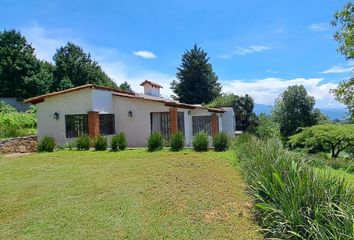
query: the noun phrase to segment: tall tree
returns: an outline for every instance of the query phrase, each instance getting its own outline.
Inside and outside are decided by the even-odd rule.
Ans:
[[[336,12],[332,25],[337,28],[334,36],[335,40],[339,42],[339,46],[338,50],[341,54],[345,56],[348,61],[354,59],[354,5],[351,1],[346,4],[342,10]],[[349,80],[343,81],[339,84],[338,88],[333,91],[337,100],[341,102],[347,106],[352,115],[354,121],[354,77],[351,77]]]
[[[130,84],[126,81],[123,82],[123,83],[119,85],[119,89],[126,91],[134,92],[133,91],[131,88]]]
[[[308,95],[306,90],[303,85],[295,85],[293,86],[289,86],[276,101],[274,108],[272,113],[274,118],[279,124],[280,129],[280,133],[284,140],[285,140],[296,132],[298,128],[303,127],[308,127],[317,124],[318,120],[318,111],[314,110],[315,101],[313,97]]]
[[[207,54],[202,48],[195,44],[193,48],[185,52],[182,56],[182,61],[181,65],[177,68],[177,72],[176,76],[177,80],[173,80],[171,84],[171,88],[176,95],[171,97],[182,102],[192,104],[197,104],[208,103],[220,95],[221,90],[221,86],[218,82],[218,78],[214,72],[212,66],[209,62],[209,58]]]
[[[52,80],[50,64],[39,61],[35,56],[33,48],[19,32],[12,30],[6,31],[0,32],[0,96],[5,97],[15,97],[19,99],[30,97],[48,92],[48,88],[51,84]]]
[[[82,85],[89,83],[97,84],[112,87],[117,87],[114,81],[110,78],[107,75],[101,68],[96,61],[92,60],[90,54],[86,54],[81,47],[69,42],[66,46],[59,48],[53,58],[55,63],[54,78],[54,82],[52,90],[62,90],[69,87]]]

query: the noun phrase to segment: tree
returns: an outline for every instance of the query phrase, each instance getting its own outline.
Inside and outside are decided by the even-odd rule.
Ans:
[[[20,33],[13,30],[6,31],[0,32],[0,97],[15,97],[19,99],[30,97],[48,92],[50,86],[52,81],[52,72],[51,65],[38,60],[35,55],[32,47]]]
[[[331,149],[331,158],[337,158],[340,152],[353,146],[354,146],[354,124],[349,124],[345,125],[339,124],[323,124],[305,128],[300,132],[290,137],[289,143],[293,146],[298,146],[315,147],[319,145],[323,145]]]
[[[82,48],[74,44],[69,42],[66,46],[59,48],[53,58],[55,63],[54,76],[54,83],[52,89],[54,91],[58,90],[62,90],[68,87],[73,87],[89,83],[107,86],[110,87],[117,87],[114,81],[108,77],[106,73],[100,67],[97,62],[92,60],[90,54],[84,53]]]
[[[133,92],[133,90],[131,88],[130,84],[126,81],[125,81],[121,84],[120,84],[118,88],[122,90],[127,91]]]
[[[173,80],[171,84],[171,88],[176,95],[171,97],[185,103],[193,104],[197,104],[208,103],[220,95],[221,90],[221,86],[218,82],[218,78],[214,72],[212,66],[209,62],[209,58],[206,52],[202,48],[195,44],[193,48],[185,52],[182,56],[182,61],[181,65],[177,68],[177,72],[176,76],[177,80]]]
[[[209,107],[232,107],[235,113],[236,129],[240,131],[245,131],[250,129],[256,127],[257,123],[257,115],[253,112],[254,106],[254,102],[252,98],[248,95],[242,96],[238,96],[234,94],[230,93],[224,93],[218,97],[208,104]]]
[[[276,138],[278,139],[280,138],[279,131],[279,126],[274,120],[272,117],[263,113],[261,113],[258,117],[258,123],[253,132],[256,136],[262,139]]]
[[[275,121],[279,123],[280,133],[284,140],[295,133],[299,128],[304,127],[308,127],[317,124],[319,118],[318,111],[314,110],[315,101],[313,97],[308,95],[306,90],[303,85],[296,85],[292,86],[289,86],[276,101],[273,111],[273,116]]]
[[[348,60],[354,59],[354,3],[348,2],[342,10],[336,12],[332,24],[335,27],[337,27],[337,30],[334,35],[335,40],[339,42],[339,46],[338,51]],[[343,81],[339,84],[338,88],[332,91],[338,101],[346,105],[351,113],[353,120],[354,118],[354,77],[351,77],[349,80]]]

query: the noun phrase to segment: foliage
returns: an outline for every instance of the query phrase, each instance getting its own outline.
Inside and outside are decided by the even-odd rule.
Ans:
[[[262,139],[276,138],[278,139],[280,138],[279,131],[279,126],[274,120],[272,117],[267,115],[263,113],[261,113],[258,117],[258,123],[253,132],[252,133],[256,136]]]
[[[334,93],[336,100],[346,105],[349,110],[349,111],[351,114],[352,121],[354,121],[354,77],[351,77],[351,78],[345,81],[340,82],[340,83],[337,88],[332,91]]]
[[[340,125],[342,124],[324,124],[322,125],[318,125],[307,128],[304,128],[301,132],[294,135],[290,137],[289,143],[293,146],[299,146],[314,147],[319,145],[323,145],[331,150],[331,157],[334,158],[338,157],[339,153],[351,146],[354,146],[354,124]]]
[[[126,149],[127,145],[127,141],[124,133],[122,132],[118,134],[117,134],[112,137],[111,144],[112,151],[116,151],[120,150],[122,151]]]
[[[40,152],[53,152],[56,145],[55,139],[53,137],[49,136],[44,136],[40,141],[37,146],[37,151]]]
[[[158,151],[162,150],[164,145],[163,140],[164,142],[163,137],[160,132],[154,132],[148,137],[147,142],[148,151],[152,152],[154,151]]]
[[[17,109],[14,107],[10,105],[5,103],[4,101],[0,101],[0,114],[7,113],[17,112]]]
[[[3,113],[4,112],[0,112],[0,138],[7,138],[23,136],[31,135],[36,133],[36,119],[35,114],[34,114],[30,112],[12,112],[12,108],[11,111]],[[10,108],[5,107],[6,112]]]
[[[121,84],[120,84],[118,88],[122,90],[127,91],[133,92],[133,91],[130,85],[127,81],[125,81]]]
[[[80,136],[76,139],[76,143],[75,143],[77,150],[81,151],[85,150],[89,150],[90,148],[90,139],[88,135],[82,135]]]
[[[244,96],[238,96],[232,93],[224,93],[207,105],[210,107],[232,107],[235,113],[236,129],[240,131],[244,131],[251,130],[257,126],[257,122],[258,120],[256,115],[253,110],[254,110],[254,102],[251,96],[247,94]]]
[[[285,150],[280,142],[272,140],[266,141],[260,141],[249,136],[239,136],[236,145],[236,153],[245,177],[249,185],[250,191],[254,198],[256,210],[257,218],[265,234],[265,238],[288,239],[351,239],[353,232],[352,226],[353,222],[354,206],[354,190],[352,186],[342,178],[338,177],[323,169],[318,170],[304,163],[298,154],[291,153]]]
[[[173,80],[171,84],[171,88],[176,96],[172,96],[176,99],[184,103],[195,104],[209,103],[215,98],[220,95],[221,90],[221,86],[218,82],[218,78],[214,72],[212,66],[209,62],[209,58],[206,52],[202,48],[195,44],[193,48],[185,52],[182,56],[182,64],[176,69],[178,70],[176,76],[177,80]]]
[[[93,144],[96,151],[103,151],[107,150],[107,144],[108,146],[107,138],[106,138],[103,136],[99,136],[97,137],[93,140]]]
[[[226,132],[221,132],[217,134],[213,137],[213,146],[215,151],[226,151],[229,147],[230,139]]]
[[[195,151],[200,152],[207,151],[209,146],[209,142],[208,135],[204,132],[199,132],[193,137],[192,144]]]
[[[276,101],[273,111],[273,116],[276,122],[279,123],[280,133],[283,139],[287,139],[287,138],[295,133],[301,127],[308,127],[317,124],[318,120],[318,111],[314,111],[315,101],[313,97],[308,95],[306,90],[303,85],[295,85],[293,86],[289,86]]]
[[[170,140],[171,150],[172,151],[179,151],[183,149],[185,144],[185,138],[181,131],[176,132],[178,133],[173,134]]]
[[[67,45],[58,49],[53,58],[55,63],[54,77],[54,81],[52,90],[62,90],[69,87],[82,85],[85,84],[90,83],[112,87],[117,87],[113,80],[109,78],[106,74],[101,68],[96,61],[92,60],[90,54],[86,54],[81,47],[69,42]]]

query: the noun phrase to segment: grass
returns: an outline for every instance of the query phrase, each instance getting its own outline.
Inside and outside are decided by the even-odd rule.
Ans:
[[[348,182],[351,182],[354,187],[354,175],[353,173],[349,173],[343,170],[339,169],[330,169],[329,171],[335,175],[337,175],[337,176],[345,178]]]
[[[165,151],[150,153],[143,149],[118,152],[93,152],[63,151],[35,154],[18,158],[0,157],[0,231],[1,239],[262,239],[258,227],[252,220],[250,211],[251,201],[245,193],[245,185],[238,171],[225,159],[230,157],[229,153],[219,153],[213,152],[197,153],[190,150],[179,152]]]

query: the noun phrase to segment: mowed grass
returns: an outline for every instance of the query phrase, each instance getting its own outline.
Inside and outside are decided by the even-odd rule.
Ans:
[[[42,153],[16,158],[0,157],[0,239],[261,239],[259,228],[253,221],[251,215],[251,201],[245,192],[245,185],[237,169],[231,166],[226,159],[227,154],[214,152],[198,153],[188,150],[176,153],[167,151],[149,153],[142,149],[120,152],[96,152],[60,151],[52,153]]]

